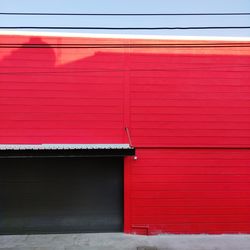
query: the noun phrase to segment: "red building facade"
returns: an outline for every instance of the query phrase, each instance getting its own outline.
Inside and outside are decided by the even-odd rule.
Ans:
[[[124,157],[124,232],[143,234],[174,233],[250,233],[250,56],[249,41],[231,40],[197,40],[143,38],[79,37],[69,36],[4,34],[0,38],[1,43],[0,50],[0,145],[75,144],[128,144],[136,149],[136,157]]]

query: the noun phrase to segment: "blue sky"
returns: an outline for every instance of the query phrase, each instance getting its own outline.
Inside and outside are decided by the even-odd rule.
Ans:
[[[164,13],[216,12],[250,12],[250,0],[212,0],[208,1],[196,0],[175,0],[171,1],[167,0],[128,0],[124,1],[118,0],[54,0],[45,0],[41,1],[37,0],[8,0],[0,2],[0,12],[60,12],[113,13],[117,12],[126,13]],[[119,27],[126,26],[215,26],[250,26],[250,16],[197,16],[193,17],[187,16],[168,17],[164,16],[156,17],[151,16],[137,17],[116,17],[118,16],[108,17],[101,16],[85,17],[67,17],[63,16],[59,17],[16,16],[0,16],[0,26],[30,25],[37,26],[115,26]],[[76,31],[83,33],[97,33],[136,34],[173,35],[190,36],[194,35],[203,36],[239,36],[250,37],[250,28],[243,30],[196,30],[182,31],[184,30],[174,31],[165,30],[157,31],[112,31],[83,31]]]

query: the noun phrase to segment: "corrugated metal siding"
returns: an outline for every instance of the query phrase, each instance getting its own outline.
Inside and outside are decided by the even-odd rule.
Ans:
[[[156,150],[152,149],[142,149],[137,151],[138,160],[131,160],[129,165],[131,182],[130,181],[131,205],[131,232],[140,232],[152,234],[165,232],[174,233],[240,233],[238,232],[250,233],[249,223],[250,225],[250,174],[249,170],[250,154],[249,150],[223,149],[160,149]],[[140,230],[144,227],[144,231]]]
[[[133,144],[137,147],[138,161],[128,157],[125,161],[125,231],[150,234],[167,232],[178,233],[250,233],[250,198],[250,151],[246,148],[250,146],[250,90],[249,79],[250,53],[249,48],[193,48],[147,49],[53,49],[48,47],[44,49],[0,49],[1,87],[0,143],[127,143],[128,139],[124,131],[124,127],[129,127]],[[179,43],[179,41],[138,40],[42,37],[44,43],[109,43]],[[29,37],[9,37],[1,38],[1,42],[32,43]],[[181,41],[185,44],[189,44],[193,41]],[[35,42],[42,41],[39,37]],[[192,149],[184,147],[197,147]]]

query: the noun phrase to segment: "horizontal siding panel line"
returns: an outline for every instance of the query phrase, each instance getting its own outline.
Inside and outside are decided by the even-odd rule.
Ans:
[[[200,209],[204,209],[204,208],[208,210],[211,209],[215,209],[213,208],[219,209],[217,208],[227,210],[228,208],[239,209],[244,209],[248,206],[238,206],[240,205],[234,206],[217,206],[219,205],[215,206],[214,204],[211,204],[211,206],[197,205],[186,205],[186,203],[184,207],[184,205],[171,205],[173,206],[165,205],[161,205],[157,206],[153,205],[139,205],[133,206],[137,209],[149,208],[153,209],[162,208],[177,208],[182,209],[188,207],[188,208],[192,208],[196,209],[196,208]]]
[[[216,120],[203,120],[199,119],[195,120],[193,118],[192,122],[191,119],[179,117],[183,119],[176,120],[168,120],[164,122],[162,119],[152,119],[152,117],[148,117],[145,119],[146,118],[136,119],[132,120],[132,123],[154,123],[154,124],[157,123],[166,125],[171,124],[176,126],[176,124],[180,126],[181,122],[186,122],[184,123],[189,125],[187,126],[194,125],[197,123],[209,124],[209,126],[214,125],[216,124],[217,126],[223,124],[224,126],[224,124],[229,122],[233,124],[249,124],[250,121],[246,117],[246,121],[230,120],[221,119],[220,121]],[[188,129],[188,127],[185,128]],[[151,128],[150,126],[149,128]]]
[[[224,84],[215,84],[211,85],[211,83],[209,80],[210,84],[209,85],[207,81],[205,82],[200,82],[200,81],[196,83],[189,83],[189,81],[184,81],[184,80],[180,82],[176,82],[176,79],[172,81],[174,82],[165,81],[161,81],[153,83],[147,82],[140,83],[134,82],[136,83],[133,83],[137,85],[133,86],[134,89],[138,88],[139,89],[143,87],[144,88],[148,86],[152,87],[171,86],[176,86],[185,84],[187,85],[184,87],[188,87],[195,86],[196,88],[199,87],[205,87],[203,86],[210,87],[221,87],[219,88],[228,87],[238,88],[245,87],[249,87],[249,85],[247,84],[238,84],[234,83],[228,84],[222,83]],[[9,81],[5,81],[5,83],[11,83],[9,82],[16,83],[15,81],[13,81],[7,80]],[[53,84],[57,82],[37,82],[40,83],[53,83]],[[28,83],[24,81],[22,82],[17,82],[19,83]],[[78,83],[80,84],[81,83],[82,85],[82,82]],[[154,91],[153,88],[152,91]],[[59,82],[58,83],[59,85]]]
[[[36,97],[32,96],[4,96],[0,98],[2,99],[5,98],[5,99],[9,99],[11,98],[15,99],[19,98],[32,99],[36,100],[39,99],[52,99],[50,98],[57,99],[63,99],[61,100],[67,99],[80,100],[84,100],[88,99],[93,100],[106,99],[111,100],[109,99],[115,100],[119,100],[119,102],[121,98],[119,97],[76,97],[78,98],[74,97],[57,96],[40,96]]]
[[[159,184],[167,186],[175,185],[179,185],[181,183],[185,184],[188,188],[189,185],[194,185],[199,186],[200,184],[202,185],[206,185],[210,186],[215,185],[230,185],[232,186],[236,184],[236,183],[240,183],[242,185],[249,185],[250,181],[248,177],[247,180],[241,180],[243,179],[238,177],[237,180],[232,180],[232,178],[231,178],[228,180],[221,180],[222,175],[221,177],[220,175],[220,179],[216,181],[207,179],[200,181],[193,180],[195,179],[190,180],[187,178],[186,177],[183,181],[181,178],[176,180],[167,179],[161,180],[157,180],[157,178],[154,178],[154,180],[147,180],[135,181],[137,180],[133,179],[132,183],[137,186],[142,185],[146,186],[147,185],[152,185],[156,183]],[[206,177],[206,175],[202,176],[200,177]]]
[[[99,80],[99,82],[93,81],[90,82],[89,79],[87,81],[86,78],[84,83],[81,81],[80,80],[76,81],[74,77],[74,79],[70,81],[64,81],[66,80],[60,81],[57,79],[53,79],[53,81],[46,81],[39,79],[36,80],[36,83],[39,87],[39,85],[44,86],[46,85],[51,86],[52,84],[62,86],[67,85],[67,86],[72,84],[77,85],[84,86],[84,88],[89,87],[87,88],[92,88],[98,86],[105,86],[103,85],[107,83],[103,80]],[[2,86],[5,84],[13,83],[23,86],[21,85],[28,86],[32,86],[33,82],[31,81],[28,82],[23,80],[18,81],[16,80],[5,79],[5,80],[1,82]],[[114,88],[118,88],[118,89],[122,87],[123,81],[122,83],[123,78],[119,78],[120,80],[120,82],[116,81],[116,85],[111,87]],[[245,86],[250,87],[247,85],[229,85],[233,87],[238,87]],[[196,86],[198,84],[192,84]],[[210,86],[208,83],[207,86]],[[223,85],[219,85],[217,86],[221,86]],[[93,85],[94,83],[94,87]]]
[[[106,68],[99,67],[101,68],[95,67],[99,64],[98,63],[94,63],[89,67],[84,69],[83,71],[81,67],[70,67],[74,74],[74,70],[80,70],[75,72],[77,73],[88,72],[94,72],[99,71],[97,72],[109,71],[114,72],[112,71],[119,72],[169,72],[190,71],[199,71],[206,70],[206,72],[221,73],[248,73],[248,72],[247,68],[241,66],[241,70],[233,68],[219,67],[221,68],[216,69],[213,67],[183,67],[167,68],[169,69],[163,68],[135,68],[137,65],[132,68],[128,69],[126,69],[118,67],[111,65],[108,68],[108,64]],[[3,66],[2,68],[10,71],[10,73],[12,69],[18,69],[23,70],[21,69],[35,70],[39,69],[44,70],[48,70],[48,72],[57,73],[65,73],[65,71],[60,69],[58,70],[51,70],[51,67],[47,67],[24,65],[26,66]],[[42,73],[48,73],[43,71]]]
[[[223,213],[209,214],[199,214],[193,213],[184,214],[186,213],[181,213],[181,216],[198,217],[214,218],[215,216],[224,217],[230,217],[228,218],[229,220],[231,216],[238,217],[250,216],[249,215],[249,213],[243,213],[240,212],[236,213],[230,213],[232,214],[226,213],[228,214]],[[163,214],[162,212],[159,216],[156,212],[154,215],[142,215],[138,213],[139,214],[136,214],[135,218],[157,218],[155,217],[161,218],[167,216],[180,216],[180,213],[169,213]]]
[[[213,151],[209,151],[201,152],[204,148],[197,148],[200,149],[199,155],[192,157],[194,155],[192,149],[185,151],[186,154],[192,153],[190,156],[184,154],[184,152],[179,150],[177,151],[175,147],[172,151],[171,149],[167,150],[163,149],[168,153],[180,153],[174,156],[174,157],[170,155],[169,158],[165,156],[151,154],[151,158],[150,156],[143,158],[139,163],[135,163],[140,167],[142,166],[149,167],[152,165],[156,165],[160,167],[166,167],[166,165],[173,167],[190,167],[188,166],[197,167],[210,167],[210,165],[219,165],[222,167],[232,166],[236,165],[237,160],[237,167],[246,167],[250,165],[238,165],[242,163],[249,163],[250,159],[248,155],[248,151],[243,151],[241,152],[241,148],[233,149],[229,148],[224,150],[220,149],[216,150],[215,156],[208,154]],[[246,153],[247,155],[239,156],[235,155],[226,157],[221,157],[220,153],[226,153],[231,149],[230,153]],[[137,156],[141,156],[141,152],[138,152]],[[212,161],[217,160],[219,161],[216,163]],[[181,159],[177,158],[181,156]],[[232,159],[235,162],[231,162]],[[234,150],[237,151],[238,152],[234,152]],[[175,161],[178,160],[179,162]],[[176,150],[176,152],[173,151]]]
[[[50,135],[30,135],[27,137],[32,138],[54,138],[52,139],[59,138],[63,138],[68,137],[69,139],[74,138],[80,138],[80,136],[78,135],[70,135],[64,136],[58,135],[60,136]],[[0,136],[0,138],[22,138],[26,136],[21,135],[3,135],[5,136]],[[99,137],[102,138],[107,138],[109,140],[111,137],[111,136],[107,136],[103,135]],[[85,136],[83,137],[93,139],[93,137],[91,136]],[[11,143],[0,143],[1,144],[13,144]],[[113,138],[117,138],[117,136],[112,136],[112,139]],[[98,137],[96,140],[99,139]],[[23,143],[26,144],[28,143]]]
[[[85,112],[69,112],[53,111],[52,109],[44,111],[22,111],[22,114],[30,114],[28,115],[37,114],[52,114],[59,115],[57,114],[63,115],[68,114],[72,115],[70,114],[84,115],[88,114],[104,115],[102,114],[110,115],[108,114],[117,115],[121,115],[121,112],[106,112],[102,110],[101,111],[101,106],[99,110],[98,111],[98,112],[89,111]],[[17,111],[0,111],[0,114],[17,114]]]
[[[167,95],[172,94],[180,94],[178,95],[185,94],[207,94],[207,92],[205,91],[194,91],[192,90],[186,91],[183,90],[178,92],[176,91],[169,91],[168,90]],[[160,94],[162,93],[160,89],[156,89],[158,90],[131,90],[131,93],[139,94],[142,93],[146,94],[147,93],[151,94],[153,93]],[[241,92],[237,91],[236,93],[232,91],[226,91],[228,92],[222,91],[213,91],[212,95],[213,94],[235,94],[233,95],[240,94],[249,94],[250,92],[244,91]],[[9,88],[4,88],[0,90],[9,90]],[[26,89],[22,89],[22,90],[26,90]],[[31,90],[29,89],[27,89],[27,90]],[[61,91],[63,91],[62,89]]]
[[[185,128],[187,129],[183,129],[181,130],[186,132],[195,131],[205,131],[203,130],[208,131],[219,131],[217,130],[222,131],[226,130],[239,131],[243,130],[246,131],[250,131],[250,129],[248,128],[224,128],[226,129],[222,128],[196,128],[198,129],[194,128]],[[143,129],[145,131],[151,131],[152,129],[152,127],[148,128],[138,127],[133,126],[133,129]],[[170,130],[174,131],[178,131],[178,128],[167,128],[168,132]],[[8,112],[4,112],[6,111],[1,112],[0,110],[0,113],[10,113]],[[155,130],[157,128],[159,130],[157,126],[155,126]],[[166,129],[160,129],[164,131]],[[16,112],[11,112],[14,113]],[[248,115],[247,113],[246,115]]]
[[[141,200],[155,200],[159,201],[159,200],[163,201],[167,200],[168,202],[170,200],[177,201],[175,200],[179,201],[181,200],[187,202],[198,201],[202,203],[203,200],[200,198],[182,198],[178,197],[176,198],[172,197],[166,198],[167,197],[162,198],[156,197],[148,197],[150,198],[145,197],[141,197],[136,195],[131,197],[132,199]],[[235,197],[231,198],[225,197],[206,197],[205,200],[231,200],[229,201],[240,200],[249,201],[250,199],[250,198]],[[146,208],[146,205],[145,206]]]
[[[63,117],[64,118],[58,119],[25,119],[10,119],[4,120],[6,119],[1,119],[1,122],[28,122],[26,121],[33,122],[45,122],[43,121],[50,122],[58,122],[56,121],[69,122],[69,121],[72,122],[74,121],[79,122],[83,121],[86,122],[93,122],[97,121],[106,122],[116,122],[121,124],[122,128],[124,128],[120,118],[110,120],[112,119],[106,119],[101,121],[100,117],[95,119],[71,119]]]
[[[189,138],[187,139],[194,138],[214,138],[212,139],[219,138],[227,138],[231,139],[235,138],[238,139],[240,138],[249,139],[249,143],[246,143],[246,145],[250,145],[250,135],[230,135],[231,134],[225,135],[215,135],[213,134],[209,135],[186,135],[184,132],[182,136],[180,131],[179,133],[181,135],[147,135],[149,136],[141,135],[134,135],[137,139],[142,138],[150,138],[150,137],[155,139],[160,138]],[[208,134],[209,131],[207,131],[207,134]],[[225,144],[228,145],[228,144],[229,143]],[[101,114],[96,114],[99,115]],[[239,132],[237,133],[239,134]],[[57,114],[58,116],[58,113]],[[16,115],[17,117],[17,114]]]
[[[155,202],[175,202],[179,203],[180,201],[184,201],[188,203],[190,202],[194,202],[198,201],[202,204],[203,199],[201,202],[198,197],[196,198],[191,198],[187,200],[184,198],[169,198],[171,197],[165,198],[152,198],[154,197],[146,198],[138,196],[133,196],[132,199],[138,199],[138,203],[139,202],[145,199],[148,201]],[[249,202],[249,198],[245,197],[239,197],[223,198],[223,196],[220,200],[220,197],[216,198],[210,197],[206,197],[206,201],[213,202],[217,202],[218,200],[225,201],[227,202],[229,199],[233,202],[241,202],[244,200],[246,203]],[[245,206],[248,207],[250,206]]]
[[[98,109],[103,107],[107,108],[119,108],[123,106],[118,104],[114,105],[111,105],[99,104],[95,106],[94,106],[90,104],[83,105],[71,104],[66,105],[64,104],[37,104],[37,102],[34,106],[34,104],[22,104],[22,105],[21,109],[23,106],[28,107],[34,107],[35,105],[36,109],[38,107],[69,107],[79,107],[90,108],[94,107],[97,108],[98,106]],[[5,104],[6,103],[0,105],[3,106],[20,106],[17,104],[13,103],[9,103]],[[90,113],[92,112],[90,111],[89,111]],[[4,110],[3,112],[5,112]]]
[[[170,80],[175,79],[180,80],[178,79],[187,80],[204,80],[204,77],[201,77],[193,75],[187,76],[188,75],[181,77],[183,76],[179,76],[181,75],[174,77],[175,76],[160,75],[156,75],[156,74],[153,76],[135,75],[133,75],[131,76],[131,80],[136,79],[144,79],[148,80],[151,78],[152,80],[157,79],[166,79]],[[244,80],[242,79],[247,80],[249,79],[248,76],[244,77],[236,77],[230,76],[232,77],[227,77],[224,75],[222,76],[216,76],[216,80]],[[209,79],[208,77],[205,79],[214,80],[214,77],[210,77]],[[141,84],[143,85],[143,83],[137,83],[138,85]]]
[[[246,174],[230,173],[218,173],[214,174],[206,173],[199,173],[201,174],[193,173],[189,174],[189,173],[184,174],[180,173],[171,174],[167,173],[169,174],[158,173],[160,174],[144,173],[135,173],[132,175],[137,176],[141,176],[141,177],[150,175],[150,176],[154,175],[152,176],[166,176],[164,177],[171,176],[183,176],[181,177],[190,176],[221,176],[219,175],[226,176],[250,176],[250,174]]]
[[[248,98],[224,98],[222,99],[222,97],[210,98],[204,98],[198,97],[200,98],[186,98],[186,100],[191,101],[195,100],[196,101],[204,101],[202,100],[206,101],[221,100],[228,101],[232,100],[237,101],[243,100],[244,101],[249,101],[250,99]],[[148,96],[144,97],[138,97],[138,96],[133,98],[133,99],[140,100],[146,100],[151,97],[153,99],[156,97],[152,97],[152,93],[151,95],[147,97]],[[168,98],[168,100],[173,101],[181,101],[179,102],[183,101],[183,98],[181,96],[178,98]],[[166,97],[157,97],[157,99],[162,100],[166,100]]]
[[[227,161],[236,160],[238,165],[240,160],[241,161],[245,162],[246,160],[250,160],[248,153],[248,152],[244,151],[245,154],[243,156],[237,155],[239,152],[242,153],[240,148],[236,148],[236,149],[233,148],[231,153],[235,153],[234,155],[226,156],[225,157],[222,153],[228,152],[226,148],[225,151],[224,151],[219,148],[218,150],[216,149],[215,148],[216,152],[206,151],[202,151],[204,152],[199,151],[199,154],[194,155],[195,151],[185,151],[185,147],[183,151],[172,152],[176,149],[175,147],[172,151],[171,147],[168,152],[170,152],[175,155],[164,155],[165,151],[164,147],[160,152],[154,151],[158,153],[157,155],[150,154],[152,155],[148,156],[148,155],[143,157],[143,165],[148,162],[150,166],[151,165],[153,160],[153,164],[156,164],[155,160],[157,160],[157,165],[161,164],[161,166],[166,166],[166,164],[166,162],[162,162],[163,159],[165,161],[170,159],[171,164],[179,164],[175,161],[171,161],[172,160],[178,160],[181,165],[177,165],[178,166],[186,166],[182,163],[187,164],[186,160],[189,160],[189,164],[193,164],[198,162],[199,164],[201,159],[202,160],[208,160],[208,164],[211,164],[211,160],[221,160],[225,161],[228,165]],[[206,162],[202,162],[202,165],[195,165],[198,166],[204,166],[203,163],[207,164]],[[170,164],[169,161],[167,161],[167,165],[168,164]],[[202,148],[197,148],[202,150],[204,149]],[[138,150],[141,147],[137,147]],[[193,154],[190,156],[190,152]],[[140,150],[140,154],[142,153]],[[181,159],[179,158],[181,155]],[[236,151],[238,152],[233,152]]]
[[[124,128],[120,127],[113,127],[109,126],[103,127],[94,127],[96,126],[88,127],[82,126],[81,128],[79,127],[75,127],[71,126],[70,128],[68,127],[59,128],[58,126],[50,127],[36,127],[32,126],[32,130],[49,130],[51,131],[52,129],[59,130],[73,130],[71,131],[79,130],[84,132],[84,131],[88,130],[92,130],[93,133],[96,130],[106,130],[104,131],[111,130],[120,130]],[[10,126],[1,126],[0,124],[0,129],[8,130],[11,129],[20,129],[20,126],[18,125],[12,127]],[[28,127],[22,127],[21,130],[30,130],[31,128],[27,126]]]
[[[226,109],[235,108],[246,108],[246,109],[250,108],[250,106],[244,105],[243,107],[239,106],[232,105],[234,106],[228,105],[220,105],[222,104],[215,105],[211,105],[212,103],[208,104],[210,105],[204,104],[199,104],[199,106],[195,105],[197,104],[191,105],[173,105],[169,104],[169,105],[165,103],[159,104],[155,103],[152,105],[146,106],[142,104],[133,104],[131,105],[131,109],[136,108],[143,108],[147,107],[160,108],[176,108],[180,109],[185,108],[195,108],[199,109],[204,108],[210,108],[210,109],[215,107],[218,108],[228,108]]]
[[[214,66],[212,62],[201,62],[203,61],[197,62],[192,62],[192,66],[190,66],[190,62],[181,63],[179,60],[178,62],[176,61],[166,62],[159,60],[158,59],[157,63],[161,63],[161,67],[167,67],[169,70],[182,68],[191,69],[195,68],[202,69],[209,69],[214,68]],[[156,61],[148,60],[149,61],[135,60],[131,60],[129,64],[133,67],[142,67],[142,66],[150,68],[157,66],[155,65]],[[236,68],[249,68],[249,63],[237,63],[237,67],[236,65],[232,63],[230,64],[223,63],[219,65],[218,65],[217,69],[226,69],[231,67]],[[171,66],[171,67],[168,66],[172,65]]]
[[[88,89],[84,88],[72,90],[72,86],[70,86],[71,88],[70,90],[66,89],[59,88],[55,89],[49,88],[40,88],[44,86],[40,85],[42,86],[35,85],[37,86],[32,86],[30,82],[30,86],[28,89],[27,87],[23,88],[10,87],[8,88],[0,88],[1,91],[10,92],[11,92],[14,90],[15,90],[19,92],[34,91],[55,93],[59,92],[74,93],[79,93],[79,91],[84,91],[84,92],[88,91],[89,92],[93,92],[93,90],[98,92],[102,92],[104,90],[96,89]],[[112,87],[112,92],[116,94],[118,93],[121,94],[124,92],[119,88],[118,90],[114,90]],[[246,93],[248,94],[248,92],[237,92],[237,94],[241,94]],[[233,92],[227,92],[227,93],[231,94],[229,93],[236,94]],[[205,93],[203,92],[196,92],[199,93]],[[222,93],[220,92],[215,92],[218,93]],[[186,92],[188,93],[192,92],[190,91],[191,92]],[[107,90],[107,85],[106,88]],[[59,87],[61,87],[60,85]]]
[[[204,221],[200,222],[183,222],[167,223],[151,223],[154,225],[167,225],[165,226],[170,225],[184,225],[201,224],[212,224],[216,225],[218,224],[225,225],[223,224],[228,225],[244,225],[249,226],[249,222],[219,222],[215,221],[211,222]]]
[[[158,113],[155,113],[152,115],[157,116],[167,116],[168,118],[171,117],[179,116],[184,117],[188,115],[195,115],[199,117],[205,116],[205,117],[209,116],[216,117],[228,117],[232,118],[232,116],[243,116],[249,115],[249,112],[243,113],[230,113],[226,114],[225,112],[221,113],[215,112],[217,113],[203,113],[203,114],[195,112],[183,113],[185,112],[179,113],[178,114],[175,110],[176,113],[172,112],[171,115],[169,111],[167,112],[161,111],[161,114],[159,110]],[[141,115],[141,112],[136,111],[132,111],[131,114],[134,115]],[[154,106],[153,107],[154,109]]]
[[[34,130],[38,131],[45,130],[49,130],[62,131],[60,132],[71,130],[71,131],[86,132],[95,132],[100,133],[100,129],[102,132],[103,130],[107,131],[108,130],[113,132],[115,130],[123,130],[123,127],[106,127],[108,126],[104,127],[106,128],[93,126],[91,127],[86,127],[82,126],[82,128],[72,127],[68,128],[48,127],[30,127],[20,128],[18,125],[14,127],[7,126],[2,128],[0,124],[0,129],[4,131],[2,132],[8,132],[9,130],[16,129],[16,131],[21,131],[19,130],[26,131]]]
[[[208,164],[202,165],[190,165],[178,166],[170,165],[166,163],[165,165],[158,165],[154,164],[144,165],[146,164],[138,165],[137,164],[136,169],[143,169],[144,172],[146,170],[151,171],[156,169],[154,168],[158,168],[163,170],[163,171],[167,168],[168,172],[170,168],[171,169],[177,169],[179,172],[180,168],[181,170],[185,169],[189,171],[194,169],[195,171],[200,170],[207,170],[207,168],[221,168],[224,170],[225,167],[228,171],[229,168],[237,168],[237,172],[239,167],[244,169],[245,167],[248,171],[250,167],[248,166],[230,165],[229,166],[225,164],[226,165],[211,165],[213,164],[207,165]],[[250,159],[250,158],[248,159],[244,158],[244,160],[249,161]],[[158,169],[155,170],[159,171]],[[214,171],[214,170],[215,169],[211,170]],[[119,129],[118,127],[117,129]],[[177,157],[176,159],[178,159]],[[85,130],[85,127],[84,128]]]
[[[250,189],[242,188],[244,189],[237,189],[236,192],[232,193],[234,192],[230,190],[226,193],[225,189],[221,188],[219,192],[216,191],[219,189],[213,188],[213,189],[208,187],[207,189],[201,188],[202,189],[198,189],[202,192],[209,192],[217,194],[224,192],[227,194],[235,194],[245,192],[249,192],[250,190]],[[160,192],[158,193],[165,192],[171,194],[179,191],[179,189],[167,189],[157,188],[159,189],[154,189],[155,192]],[[136,192],[145,192],[153,191],[150,189],[146,189],[146,190],[143,188],[136,188]],[[187,194],[192,194],[197,192],[197,188],[190,189],[190,187],[186,193]],[[185,191],[182,190],[183,194]],[[142,185],[144,184],[142,183],[141,183]]]

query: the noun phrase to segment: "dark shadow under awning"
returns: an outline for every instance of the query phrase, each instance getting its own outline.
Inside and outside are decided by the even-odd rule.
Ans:
[[[130,146],[129,144],[36,144],[32,145],[28,144],[0,144],[0,158],[11,158],[34,157],[118,157],[131,156],[135,155],[135,148]]]

